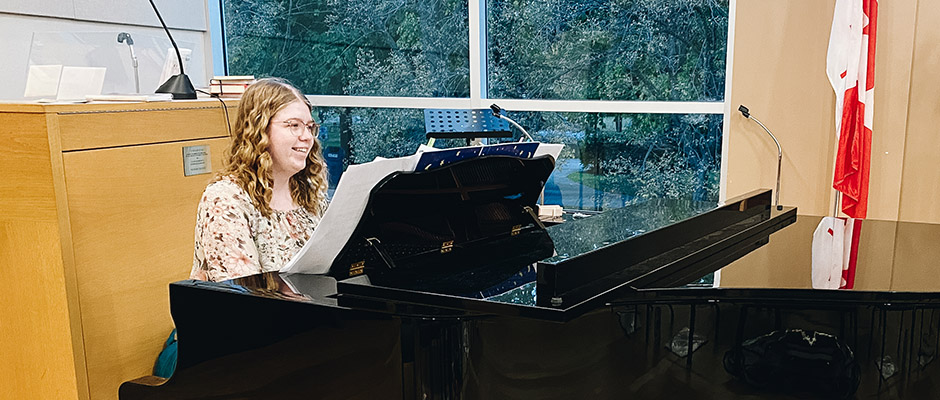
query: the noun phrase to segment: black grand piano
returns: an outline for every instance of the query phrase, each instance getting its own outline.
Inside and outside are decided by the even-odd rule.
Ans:
[[[756,191],[718,205],[694,201],[658,199],[596,214],[569,213],[557,221],[540,221],[536,211],[537,198],[554,165],[553,159],[488,156],[458,162],[431,171],[392,174],[373,189],[366,211],[327,275],[269,273],[218,283],[188,280],[170,285],[171,312],[178,330],[178,368],[172,379],[145,377],[121,385],[120,399],[423,399],[804,398],[815,394],[797,386],[772,390],[754,386],[726,373],[726,353],[752,338],[787,329],[827,332],[853,349],[861,377],[854,398],[918,398],[937,393],[937,353],[940,294],[768,289],[728,289],[694,286],[701,277],[768,243],[771,234],[796,221],[796,208],[771,206],[770,191]]]

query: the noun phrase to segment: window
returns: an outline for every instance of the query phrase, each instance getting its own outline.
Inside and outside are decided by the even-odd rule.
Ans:
[[[307,94],[432,97],[469,97],[468,13],[466,1],[456,0],[398,1],[348,0],[225,0],[223,9],[229,75],[279,76],[289,79]]]
[[[711,0],[653,1],[487,0],[487,81],[490,97],[499,98],[602,100],[714,101],[721,101],[724,93],[725,51],[727,39],[728,5],[726,1]]]
[[[529,130],[538,140],[567,144],[546,189],[547,202],[571,208],[603,210],[656,196],[709,201],[718,200],[729,10],[728,0],[630,0],[614,1],[510,0],[392,0],[222,0],[228,75],[284,76],[299,86],[317,106],[316,116],[323,126],[321,133],[333,185],[346,165],[412,153],[424,140],[423,108],[481,109],[495,102],[511,112],[507,114]]]

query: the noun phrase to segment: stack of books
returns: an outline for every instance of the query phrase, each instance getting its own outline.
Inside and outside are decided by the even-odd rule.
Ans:
[[[210,94],[214,96],[223,97],[240,97],[247,87],[255,81],[254,75],[248,75],[246,76],[215,76],[210,81]]]

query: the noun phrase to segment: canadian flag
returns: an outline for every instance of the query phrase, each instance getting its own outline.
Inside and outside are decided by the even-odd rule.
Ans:
[[[848,218],[824,217],[814,232],[812,247],[812,283],[814,289],[853,289],[858,246],[861,229],[862,219]]]
[[[872,128],[873,124],[874,72],[878,0],[836,0],[827,58],[827,74],[836,96],[835,121],[838,138],[838,149],[835,162],[833,188],[842,193],[842,210],[850,219],[836,221],[835,217],[824,217],[814,235],[813,252],[813,287],[833,288],[833,281],[839,281],[839,288],[853,288],[855,268],[862,219],[867,217]],[[842,265],[840,279],[836,280],[834,269],[837,264]],[[823,276],[829,277],[826,285],[819,281]],[[841,242],[841,246],[834,245]]]

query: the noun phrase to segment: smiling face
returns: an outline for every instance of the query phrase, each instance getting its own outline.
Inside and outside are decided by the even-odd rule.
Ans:
[[[309,154],[312,149],[316,132],[311,132],[306,126],[312,125],[311,110],[299,99],[290,103],[275,114],[268,125],[267,132],[269,139],[269,145],[267,150],[271,157],[272,163],[271,173],[275,182],[284,181],[305,168]],[[295,134],[292,129],[299,131],[299,135]]]

